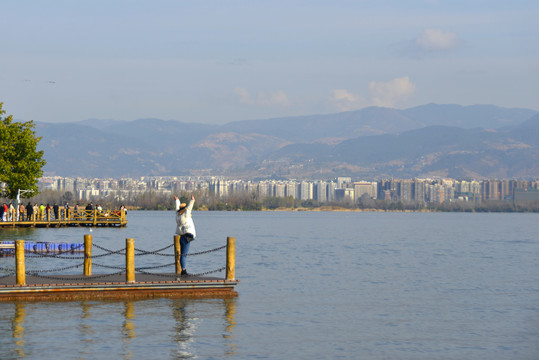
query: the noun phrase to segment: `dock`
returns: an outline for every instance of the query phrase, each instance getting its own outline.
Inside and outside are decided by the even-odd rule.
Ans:
[[[172,273],[164,273],[159,275],[137,274],[135,283],[129,283],[125,281],[125,275],[113,274],[105,276],[99,275],[82,278],[78,275],[63,275],[61,281],[56,280],[52,281],[36,276],[26,276],[26,286],[17,285],[14,276],[0,278],[0,301],[29,300],[69,300],[90,299],[90,300],[174,297],[236,297],[237,293],[234,288],[239,282],[235,280],[227,280],[222,278],[202,276],[182,276]]]
[[[235,279],[235,238],[228,237],[226,245],[217,248],[187,255],[202,255],[207,253],[226,249],[226,266],[200,274],[182,275],[179,263],[181,251],[179,236],[174,236],[174,242],[165,248],[151,251],[135,249],[133,239],[126,239],[126,249],[110,250],[97,245],[98,248],[107,251],[102,254],[92,256],[92,235],[84,235],[84,255],[77,257],[69,252],[49,254],[38,254],[34,256],[49,257],[53,259],[64,259],[83,260],[76,264],[63,269],[83,267],[82,275],[66,274],[50,274],[49,270],[40,270],[25,271],[25,247],[24,240],[15,240],[15,272],[10,273],[10,269],[0,267],[0,301],[26,300],[31,301],[49,300],[53,301],[87,299],[119,299],[173,297],[237,297],[235,287],[240,281]],[[175,257],[173,263],[150,267],[134,267],[135,255],[147,255],[150,254]],[[125,267],[101,265],[91,260],[108,255],[120,255],[125,261]],[[92,274],[92,265],[121,270],[110,274]],[[162,267],[173,266],[176,271],[158,273],[148,272]],[[226,275],[222,278],[207,275],[224,271]],[[174,254],[168,254],[162,252],[173,246]]]
[[[0,228],[13,227],[66,227],[70,226],[105,227],[125,227],[128,223],[125,210],[73,210],[61,209],[56,216],[52,210],[41,213],[34,213],[29,217],[25,214],[20,214],[14,210],[7,218],[7,221],[0,221]]]

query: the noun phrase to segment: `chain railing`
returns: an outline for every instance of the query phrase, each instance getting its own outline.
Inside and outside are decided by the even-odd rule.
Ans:
[[[15,244],[16,270],[0,267],[0,271],[7,273],[0,275],[0,279],[15,275],[19,284],[26,275],[55,280],[84,280],[102,278],[124,274],[129,278],[130,272],[134,280],[134,271],[141,274],[180,279],[181,275],[178,267],[180,257],[202,255],[222,250],[227,248],[227,266],[205,272],[188,275],[192,276],[202,276],[227,270],[226,280],[234,280],[234,259],[230,260],[230,247],[232,239],[232,250],[234,250],[234,238],[228,238],[227,244],[216,248],[188,254],[181,254],[181,250],[178,246],[179,238],[172,244],[156,250],[145,250],[128,246],[129,240],[134,244],[134,240],[126,238],[126,249],[112,250],[98,244],[92,244],[92,235],[85,235],[85,243],[77,246],[78,251],[84,246],[84,255],[78,256],[72,256],[74,247],[66,247],[65,251],[60,250],[53,253],[39,253],[35,247],[24,249],[24,240],[17,240]],[[24,270],[24,256],[31,258],[51,258],[65,260],[84,260],[83,263],[52,269],[34,270]],[[168,256],[175,257],[175,262],[151,266],[134,267],[134,258],[147,255]],[[104,264],[92,262],[91,260],[113,255],[121,255],[126,257],[126,263],[121,266]],[[75,269],[84,266],[84,276],[79,278],[68,275],[63,277],[55,275],[45,275],[45,274]],[[103,274],[91,275],[91,265],[99,268],[119,270],[111,274]],[[147,270],[163,269],[176,266],[175,274],[148,272]],[[92,255],[92,246],[102,251],[100,254]],[[174,254],[162,253],[174,246]],[[22,268],[19,264],[22,256]],[[229,275],[232,267],[232,276]]]
[[[21,212],[19,209],[12,209],[8,212],[7,220],[0,223],[1,226],[54,226],[77,225],[95,226],[100,225],[116,225],[125,226],[127,222],[125,210],[106,210],[92,209],[93,210],[53,207],[43,208],[34,205],[30,210],[25,207]]]

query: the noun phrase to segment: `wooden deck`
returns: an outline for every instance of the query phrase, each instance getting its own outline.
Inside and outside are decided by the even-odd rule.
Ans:
[[[48,277],[26,275],[26,285],[16,285],[16,276],[0,277],[0,301],[27,300],[58,300],[148,298],[169,297],[231,297],[238,296],[235,287],[239,280],[227,280],[215,277],[197,276],[181,276],[171,273],[161,274],[136,274],[136,279],[134,283],[127,283],[125,274],[96,274],[91,276],[69,275],[57,275]]]
[[[107,299],[174,297],[225,297],[238,296],[234,289],[239,281],[235,279],[235,237],[227,237],[227,244],[213,249],[189,255],[201,255],[220,250],[226,249],[226,266],[218,269],[195,275],[180,275],[181,269],[180,261],[181,247],[179,234],[173,237],[173,244],[161,249],[150,251],[135,249],[133,238],[126,238],[126,247],[120,251],[109,250],[100,246],[98,247],[106,253],[92,256],[92,246],[98,246],[92,243],[92,235],[86,233],[83,244],[77,244],[79,248],[84,247],[84,255],[75,257],[52,255],[51,259],[79,260],[83,259],[83,263],[72,266],[44,270],[26,271],[25,252],[36,253],[45,247],[48,257],[48,252],[57,253],[70,253],[74,248],[64,251],[64,243],[38,243],[15,240],[14,249],[10,248],[3,249],[3,251],[14,250],[15,269],[0,267],[0,271],[6,275],[0,275],[0,301],[25,300],[55,300],[90,299]],[[92,258],[118,254],[125,258],[125,267],[110,266],[96,263],[95,266],[121,270],[115,273],[92,274]],[[140,255],[151,254],[175,257],[173,263],[147,267],[135,268],[135,251]],[[175,273],[161,273],[145,272],[150,269],[162,268],[175,265]],[[83,273],[79,275],[61,274],[62,271],[83,265]],[[224,278],[210,277],[206,275],[226,270]],[[174,254],[163,254],[162,251],[174,246]],[[13,246],[10,242],[2,242],[3,246]]]
[[[105,227],[125,227],[128,223],[125,211],[93,210],[86,210],[68,211],[66,217],[66,212],[63,208],[56,219],[51,211],[46,214],[33,214],[31,218],[27,219],[26,215],[22,216],[12,215],[10,221],[0,221],[0,228],[14,227],[66,227],[70,226]]]

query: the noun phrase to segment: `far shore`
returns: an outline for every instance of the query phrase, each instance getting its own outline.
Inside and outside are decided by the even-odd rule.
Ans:
[[[331,212],[436,212],[428,209],[414,210],[407,210],[409,209],[401,210],[389,210],[369,208],[362,209],[358,208],[349,208],[330,206],[321,206],[323,207],[311,208],[305,208],[301,207],[297,208],[289,208],[265,209],[260,211],[308,211]]]
[[[333,206],[324,206],[312,208],[302,207],[296,207],[292,208],[288,207],[281,207],[273,209],[247,210],[237,209],[239,210],[210,210],[204,206],[199,207],[196,211],[220,211],[257,212],[261,211],[274,212],[300,212],[304,211],[309,212],[407,212],[411,213],[416,212],[442,212],[439,210],[424,209],[418,210],[414,210],[406,209],[402,210],[394,209],[389,210],[369,208],[362,209],[358,208],[349,208]],[[127,211],[139,211],[143,210],[156,211],[162,211],[158,210],[145,209],[134,207],[127,207]],[[161,210],[164,211],[172,211],[170,210]]]

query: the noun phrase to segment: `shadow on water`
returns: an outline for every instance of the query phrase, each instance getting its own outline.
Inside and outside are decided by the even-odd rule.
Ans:
[[[0,317],[0,358],[32,358],[36,356],[45,357],[54,343],[56,359],[71,358],[122,358],[126,359],[139,358],[163,358],[188,359],[200,357],[196,344],[202,338],[207,337],[207,331],[198,328],[209,325],[220,330],[216,332],[219,338],[212,341],[216,346],[213,350],[215,356],[220,357],[234,356],[237,352],[234,335],[236,324],[236,298],[200,299],[179,299],[161,299],[114,301],[48,302],[12,302],[0,304],[2,310]],[[44,316],[48,317],[50,321],[43,321]],[[63,343],[73,343],[64,347]]]

